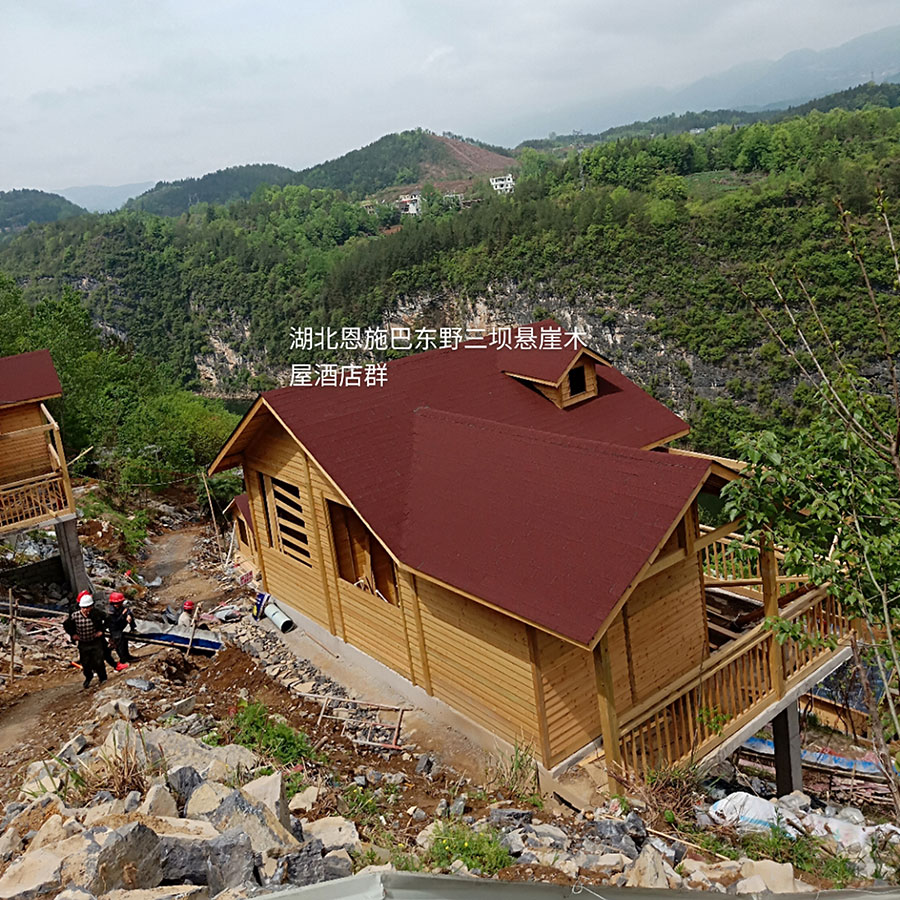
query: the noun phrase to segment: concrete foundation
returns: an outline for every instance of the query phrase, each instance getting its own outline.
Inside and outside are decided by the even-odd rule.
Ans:
[[[71,590],[75,594],[83,590],[91,590],[92,587],[85,568],[83,556],[77,533],[77,520],[75,515],[58,519],[54,525],[60,557],[65,574]]]
[[[774,747],[774,758],[776,774],[776,787],[779,797],[803,788],[800,731],[799,704],[795,701],[791,703],[772,720]]]

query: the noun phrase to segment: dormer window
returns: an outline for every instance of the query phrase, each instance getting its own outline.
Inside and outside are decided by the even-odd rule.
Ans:
[[[589,348],[583,347],[576,349],[567,347],[557,350],[542,351],[538,350],[525,351],[519,350],[502,351],[498,356],[504,373],[514,378],[545,397],[561,409],[587,401],[598,394],[597,366],[609,366],[608,362]]]
[[[585,370],[583,364],[570,370],[568,374],[569,390],[569,397],[573,398],[586,392],[587,388]]]

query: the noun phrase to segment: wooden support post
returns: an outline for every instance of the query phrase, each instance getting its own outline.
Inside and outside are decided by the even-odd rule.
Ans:
[[[195,607],[192,619],[192,627],[189,641],[185,653],[186,658],[190,654],[197,629],[197,622],[200,612],[202,604],[198,602]]]
[[[201,470],[201,475],[207,495],[218,553],[220,564],[224,564],[223,554],[215,512],[211,495],[205,472]]]
[[[543,764],[549,768],[551,764],[551,750],[548,724],[536,632],[533,626],[527,625],[526,629],[536,705],[536,711],[538,719],[538,734]]]
[[[16,631],[17,610],[18,602],[10,588],[8,596],[9,598],[9,633],[10,639],[9,643],[10,647],[10,671],[9,678],[11,687],[15,677],[14,673],[15,657]]]
[[[621,765],[620,733],[613,689],[608,634],[604,634],[593,653],[603,745],[607,768],[614,773]]]
[[[760,542],[759,568],[763,594],[764,614],[767,618],[778,617],[779,609],[778,565],[771,534],[764,533]],[[769,662],[771,683],[776,695],[780,697],[784,695],[784,671],[782,647],[771,634],[769,640]]]
[[[801,743],[798,701],[794,701],[772,720],[777,795],[782,796],[803,789],[802,774]]]

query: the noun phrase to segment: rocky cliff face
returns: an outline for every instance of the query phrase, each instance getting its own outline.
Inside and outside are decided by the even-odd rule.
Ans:
[[[584,343],[604,356],[625,374],[679,414],[684,416],[698,397],[712,399],[720,397],[727,381],[734,376],[733,370],[707,363],[683,348],[668,342],[653,330],[654,316],[636,308],[618,305],[612,298],[589,297],[572,299],[561,297],[551,291],[523,294],[513,285],[500,285],[471,300],[450,294],[417,296],[400,305],[394,313],[385,319],[385,325],[398,324],[414,327],[433,327],[450,326],[492,329],[500,326],[519,325],[549,317],[553,318],[569,330],[576,328],[584,334]]]

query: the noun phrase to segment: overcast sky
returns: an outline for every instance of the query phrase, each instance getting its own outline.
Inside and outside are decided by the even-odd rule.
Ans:
[[[634,89],[660,86],[672,89],[745,61],[777,58],[796,48],[825,49],[872,30],[900,23],[897,0],[500,0],[168,0],[0,0],[0,111],[0,189],[172,180],[246,162],[274,162],[298,169],[342,154],[392,131],[418,126],[460,133],[508,145],[555,130],[597,130],[619,122],[604,121],[604,105]],[[596,103],[596,120],[572,121],[562,110]]]

